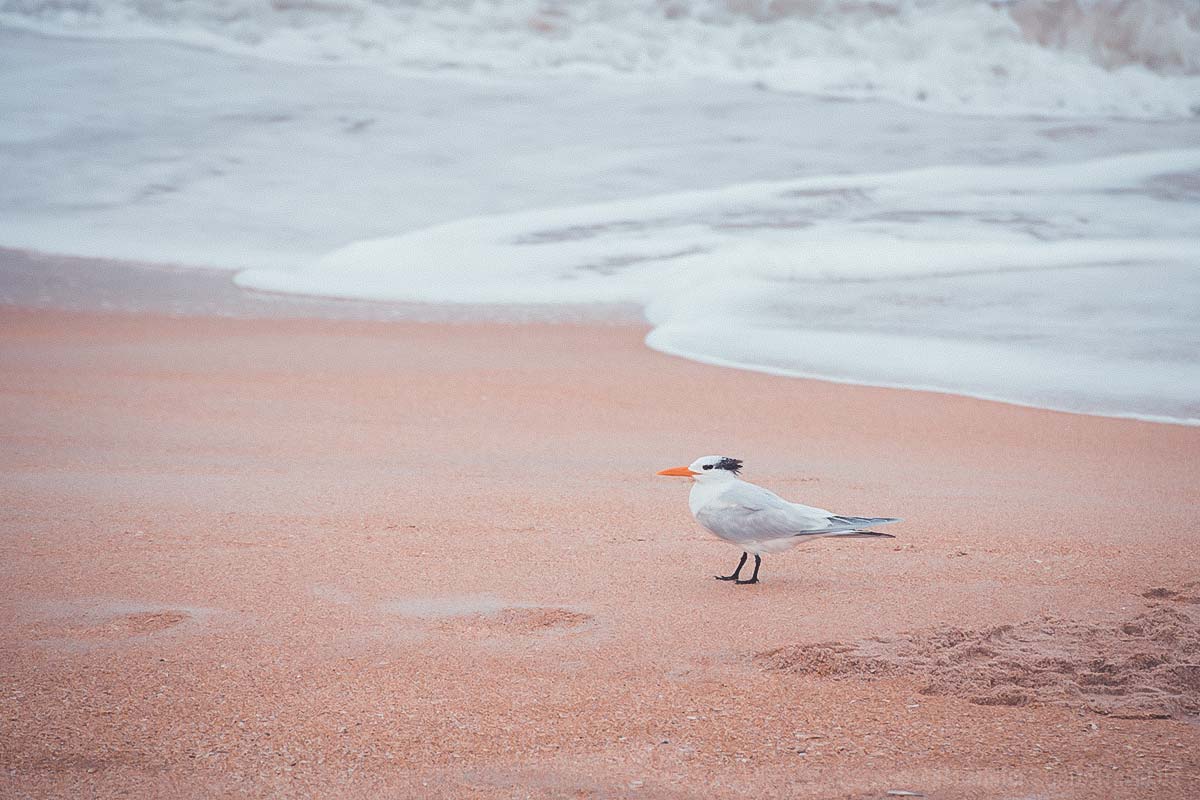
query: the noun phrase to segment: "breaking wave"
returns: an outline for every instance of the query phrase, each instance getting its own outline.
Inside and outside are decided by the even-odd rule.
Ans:
[[[1065,116],[1184,117],[1200,115],[1200,4],[1187,0],[655,0],[599,0],[583,3],[560,0],[79,0],[0,0],[0,24],[58,35],[169,40],[277,60],[476,73],[541,72],[660,78],[695,78],[755,82],[768,89],[852,98],[881,98],[941,111],[968,113],[1032,113]]]

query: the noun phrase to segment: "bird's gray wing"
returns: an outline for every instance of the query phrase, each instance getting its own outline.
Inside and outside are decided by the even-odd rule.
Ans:
[[[735,485],[698,511],[695,517],[701,524],[722,538],[732,541],[762,541],[819,532],[832,532],[830,512],[789,502],[770,491],[749,483],[742,482]]]

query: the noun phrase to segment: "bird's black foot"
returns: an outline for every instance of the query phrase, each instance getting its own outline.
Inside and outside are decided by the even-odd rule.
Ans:
[[[753,574],[749,580],[736,580],[737,585],[755,584],[759,582],[758,579],[759,569],[761,565],[761,556],[755,553],[755,562]]]
[[[725,576],[714,576],[716,580],[725,581],[735,581],[740,582],[740,572],[747,560],[748,556],[747,552],[743,552],[740,560],[735,570],[731,575]]]

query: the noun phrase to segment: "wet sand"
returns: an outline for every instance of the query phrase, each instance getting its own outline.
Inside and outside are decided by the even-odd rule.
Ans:
[[[1200,429],[1062,414],[942,395],[784,379],[693,364],[646,350],[639,325],[202,318],[0,309],[0,571],[0,795],[7,797],[884,797],[892,789],[939,797],[1186,798],[1200,787],[1197,525]],[[765,560],[759,586],[734,586],[711,579],[733,567],[739,553],[697,529],[686,509],[687,484],[652,473],[713,452],[745,459],[745,477],[802,501],[844,513],[905,516],[892,541],[826,541]]]

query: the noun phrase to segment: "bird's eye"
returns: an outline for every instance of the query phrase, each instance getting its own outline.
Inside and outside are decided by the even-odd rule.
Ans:
[[[711,470],[713,467],[713,465],[703,465],[702,469],[707,470]]]

